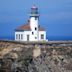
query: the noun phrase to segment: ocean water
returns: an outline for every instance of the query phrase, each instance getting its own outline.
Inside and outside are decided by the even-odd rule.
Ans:
[[[67,40],[72,40],[72,36],[49,36],[46,38],[50,41],[55,40],[53,41],[57,41],[64,40],[62,41]],[[0,37],[0,40],[14,40],[14,37]]]
[[[72,36],[50,36],[46,38],[49,40],[56,40],[57,41],[62,40],[66,41],[65,40],[69,41],[67,40],[72,40]]]
[[[0,40],[14,40],[14,37],[0,37]]]

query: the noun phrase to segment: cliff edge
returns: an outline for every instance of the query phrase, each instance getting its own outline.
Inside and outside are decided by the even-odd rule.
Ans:
[[[72,41],[58,41],[42,42],[20,42],[12,41],[4,40],[0,40],[0,72],[72,72]]]

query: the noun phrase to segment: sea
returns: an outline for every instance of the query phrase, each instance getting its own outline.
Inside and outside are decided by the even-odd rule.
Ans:
[[[47,36],[47,39],[50,41],[71,41],[72,40],[72,36]],[[0,40],[14,40],[14,37],[0,37]]]

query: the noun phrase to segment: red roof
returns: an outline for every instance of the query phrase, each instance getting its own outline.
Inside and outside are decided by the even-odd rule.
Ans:
[[[26,24],[21,26],[15,29],[19,31],[21,30],[30,31],[31,30],[30,25],[31,24]]]
[[[22,30],[27,31],[31,31],[30,24],[26,24],[24,25],[23,25],[15,29],[17,31],[24,31]],[[39,31],[44,31],[44,27],[43,29],[39,24]]]
[[[45,29],[43,27],[39,26],[39,31],[45,31]]]

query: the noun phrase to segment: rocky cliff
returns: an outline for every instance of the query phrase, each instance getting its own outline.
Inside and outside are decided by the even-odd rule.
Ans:
[[[72,72],[72,41],[58,41],[42,42],[20,42],[10,41],[4,40],[6,41],[0,40],[0,72]]]

